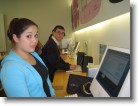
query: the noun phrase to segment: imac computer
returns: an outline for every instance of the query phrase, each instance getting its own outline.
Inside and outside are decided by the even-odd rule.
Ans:
[[[73,50],[74,53],[77,53],[79,48],[80,42],[76,42],[74,47]]]
[[[63,39],[62,42],[62,54],[68,54],[69,53],[69,49],[71,41],[71,39],[69,38],[67,39]]]
[[[90,90],[93,96],[96,97],[130,97],[130,51],[131,50],[122,48],[109,46],[108,45],[107,49],[106,49],[100,64],[98,70],[98,71],[90,86]]]

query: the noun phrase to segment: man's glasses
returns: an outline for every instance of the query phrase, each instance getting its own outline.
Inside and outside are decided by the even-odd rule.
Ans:
[[[65,37],[65,32],[56,31],[56,33],[60,35],[64,35]]]

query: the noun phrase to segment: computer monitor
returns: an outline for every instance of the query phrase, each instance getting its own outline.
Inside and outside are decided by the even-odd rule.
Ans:
[[[90,90],[94,97],[130,97],[130,50],[128,49],[120,48],[116,47],[108,46],[104,54],[99,67],[98,72],[92,82],[90,88]]]
[[[93,63],[93,57],[89,56],[87,56],[85,55],[83,59],[82,65],[81,68],[82,66],[82,71],[85,72],[89,71],[88,70],[87,66],[89,62],[90,63]]]
[[[76,42],[73,50],[74,53],[77,53],[79,48],[80,42]]]
[[[63,39],[62,42],[62,54],[68,54],[69,52],[70,47],[71,43],[71,38],[66,38],[68,39]]]
[[[83,62],[83,61],[85,54],[84,52],[78,52],[77,55],[77,65],[78,65],[82,66]]]
[[[65,49],[69,49],[69,48],[71,42],[71,38],[64,38],[63,40],[62,38],[61,45],[62,47],[60,48]]]

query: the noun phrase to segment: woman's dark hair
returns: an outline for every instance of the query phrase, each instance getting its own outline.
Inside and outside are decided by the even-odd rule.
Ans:
[[[36,25],[34,26],[38,27],[38,25],[32,21],[26,18],[15,18],[13,19],[12,20],[10,23],[9,27],[7,31],[7,34],[10,40],[13,41],[13,34],[15,34],[19,39],[21,35],[26,29],[29,29],[27,28],[33,25]]]

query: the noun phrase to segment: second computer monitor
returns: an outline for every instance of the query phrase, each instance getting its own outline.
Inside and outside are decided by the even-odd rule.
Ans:
[[[74,53],[77,53],[79,48],[80,42],[76,42],[74,47],[73,50]]]

